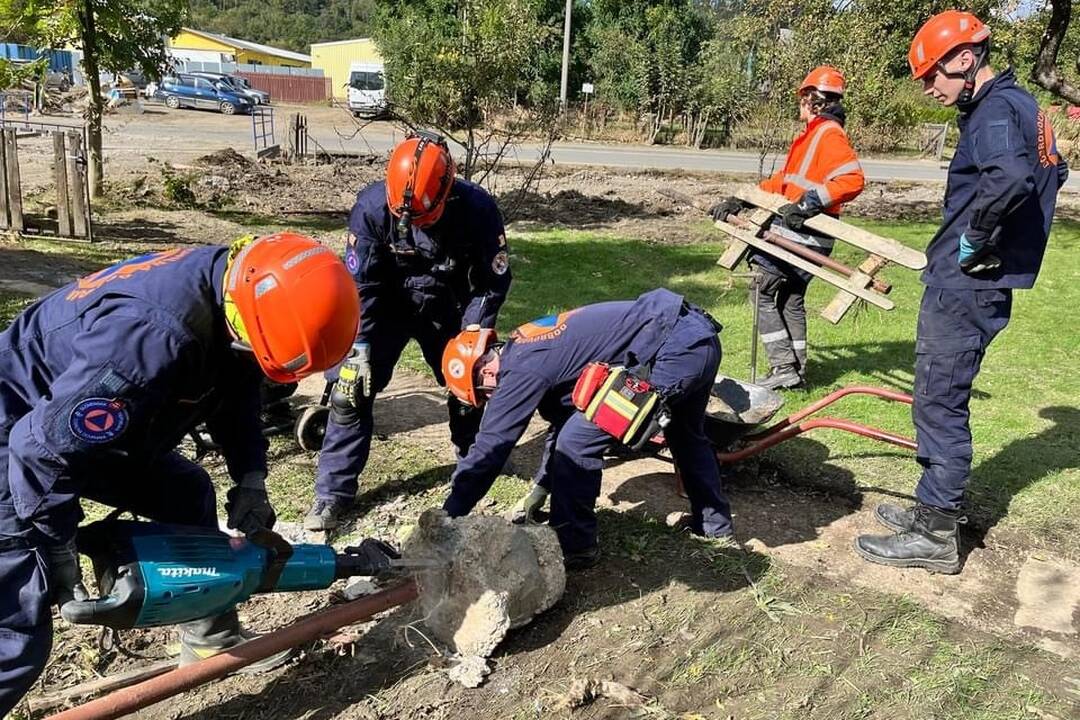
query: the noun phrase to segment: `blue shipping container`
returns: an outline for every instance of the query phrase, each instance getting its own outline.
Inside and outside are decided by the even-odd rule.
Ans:
[[[11,43],[0,43],[0,59],[35,60],[40,56],[39,51],[29,46]],[[73,57],[71,51],[59,50],[48,50],[44,52],[48,56],[49,64],[49,69],[55,72],[62,72],[71,75],[74,68]]]

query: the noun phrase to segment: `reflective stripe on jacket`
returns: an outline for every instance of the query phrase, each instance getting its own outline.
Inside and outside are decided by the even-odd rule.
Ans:
[[[825,116],[818,116],[809,122],[804,130],[794,141],[787,156],[783,169],[761,182],[760,188],[765,191],[782,194],[794,202],[798,202],[806,191],[815,190],[829,215],[839,215],[845,202],[849,202],[860,194],[865,184],[865,178],[857,157],[841,124],[835,120]]]

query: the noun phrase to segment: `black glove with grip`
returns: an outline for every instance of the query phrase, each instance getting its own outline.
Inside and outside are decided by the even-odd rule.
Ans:
[[[261,528],[272,529],[276,521],[276,514],[268,498],[265,486],[265,474],[258,472],[247,473],[240,482],[228,491],[226,504],[227,526],[246,534],[252,533]]]
[[[798,203],[789,203],[779,208],[778,212],[785,226],[794,231],[802,231],[805,221],[821,213],[823,209],[822,203],[816,192],[812,190],[805,193]]]
[[[712,206],[709,210],[710,215],[714,221],[726,221],[729,215],[736,214],[742,211],[745,207],[744,203],[736,197],[730,196],[721,202]]]

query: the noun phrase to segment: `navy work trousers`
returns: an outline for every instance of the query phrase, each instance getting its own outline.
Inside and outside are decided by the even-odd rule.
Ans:
[[[659,350],[650,375],[650,382],[661,387],[678,389],[677,397],[668,402],[672,420],[663,433],[682,474],[692,509],[692,529],[697,534],[714,537],[730,535],[732,531],[729,502],[721,486],[718,466],[713,450],[704,433],[704,413],[721,358],[720,343],[713,331],[703,338],[700,325],[711,327],[710,320],[690,309],[678,319],[669,337]],[[561,426],[551,426],[536,482],[551,492],[551,526],[555,529],[564,553],[570,554],[589,549],[598,543],[595,503],[600,494],[604,453],[616,440],[577,412],[572,412]]]
[[[912,413],[917,435],[917,459],[923,470],[916,492],[917,499],[922,503],[950,511],[959,510],[969,477],[973,455],[969,405],[973,384],[988,346],[1007,325],[1011,316],[1012,294],[1011,289],[946,289],[927,287],[923,295],[917,326],[914,405]]]
[[[9,460],[7,438],[0,436],[0,717],[6,716],[27,692],[45,667],[52,644],[51,593],[49,578],[49,554],[43,534],[16,516],[7,477]],[[123,508],[145,518],[165,523],[217,527],[215,492],[209,476],[203,468],[175,453],[170,453],[148,467],[133,467],[128,463],[120,462],[99,468],[87,482],[83,496],[110,506]]]
[[[331,412],[318,461],[316,497],[324,500],[339,499],[351,501],[358,491],[358,477],[362,472],[368,459],[374,427],[373,411],[375,394],[385,388],[404,349],[410,339],[416,340],[438,383],[444,385],[441,369],[441,360],[445,346],[458,332],[458,324],[448,324],[441,327],[421,319],[403,318],[398,322],[381,325],[364,340],[370,344],[371,383],[373,392],[361,401],[351,422],[342,425]],[[460,456],[464,456],[474,441],[479,428],[482,413],[463,404],[451,395],[448,400],[449,423],[451,439]],[[328,381],[336,379],[335,370],[327,374]]]

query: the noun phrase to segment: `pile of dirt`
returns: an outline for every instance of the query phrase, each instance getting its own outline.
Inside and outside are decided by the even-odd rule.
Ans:
[[[417,574],[425,623],[436,637],[464,656],[489,657],[509,630],[526,625],[538,614],[553,606],[565,592],[566,579],[562,555],[555,533],[549,527],[515,525],[500,517],[477,515],[452,519],[442,510],[432,509],[422,514],[414,531],[402,548],[404,556],[414,560],[432,560],[440,565]]]
[[[251,167],[254,163],[231,147],[228,147],[200,157],[196,159],[195,164],[202,167],[214,169],[226,168],[227,169],[234,168],[247,169]]]

